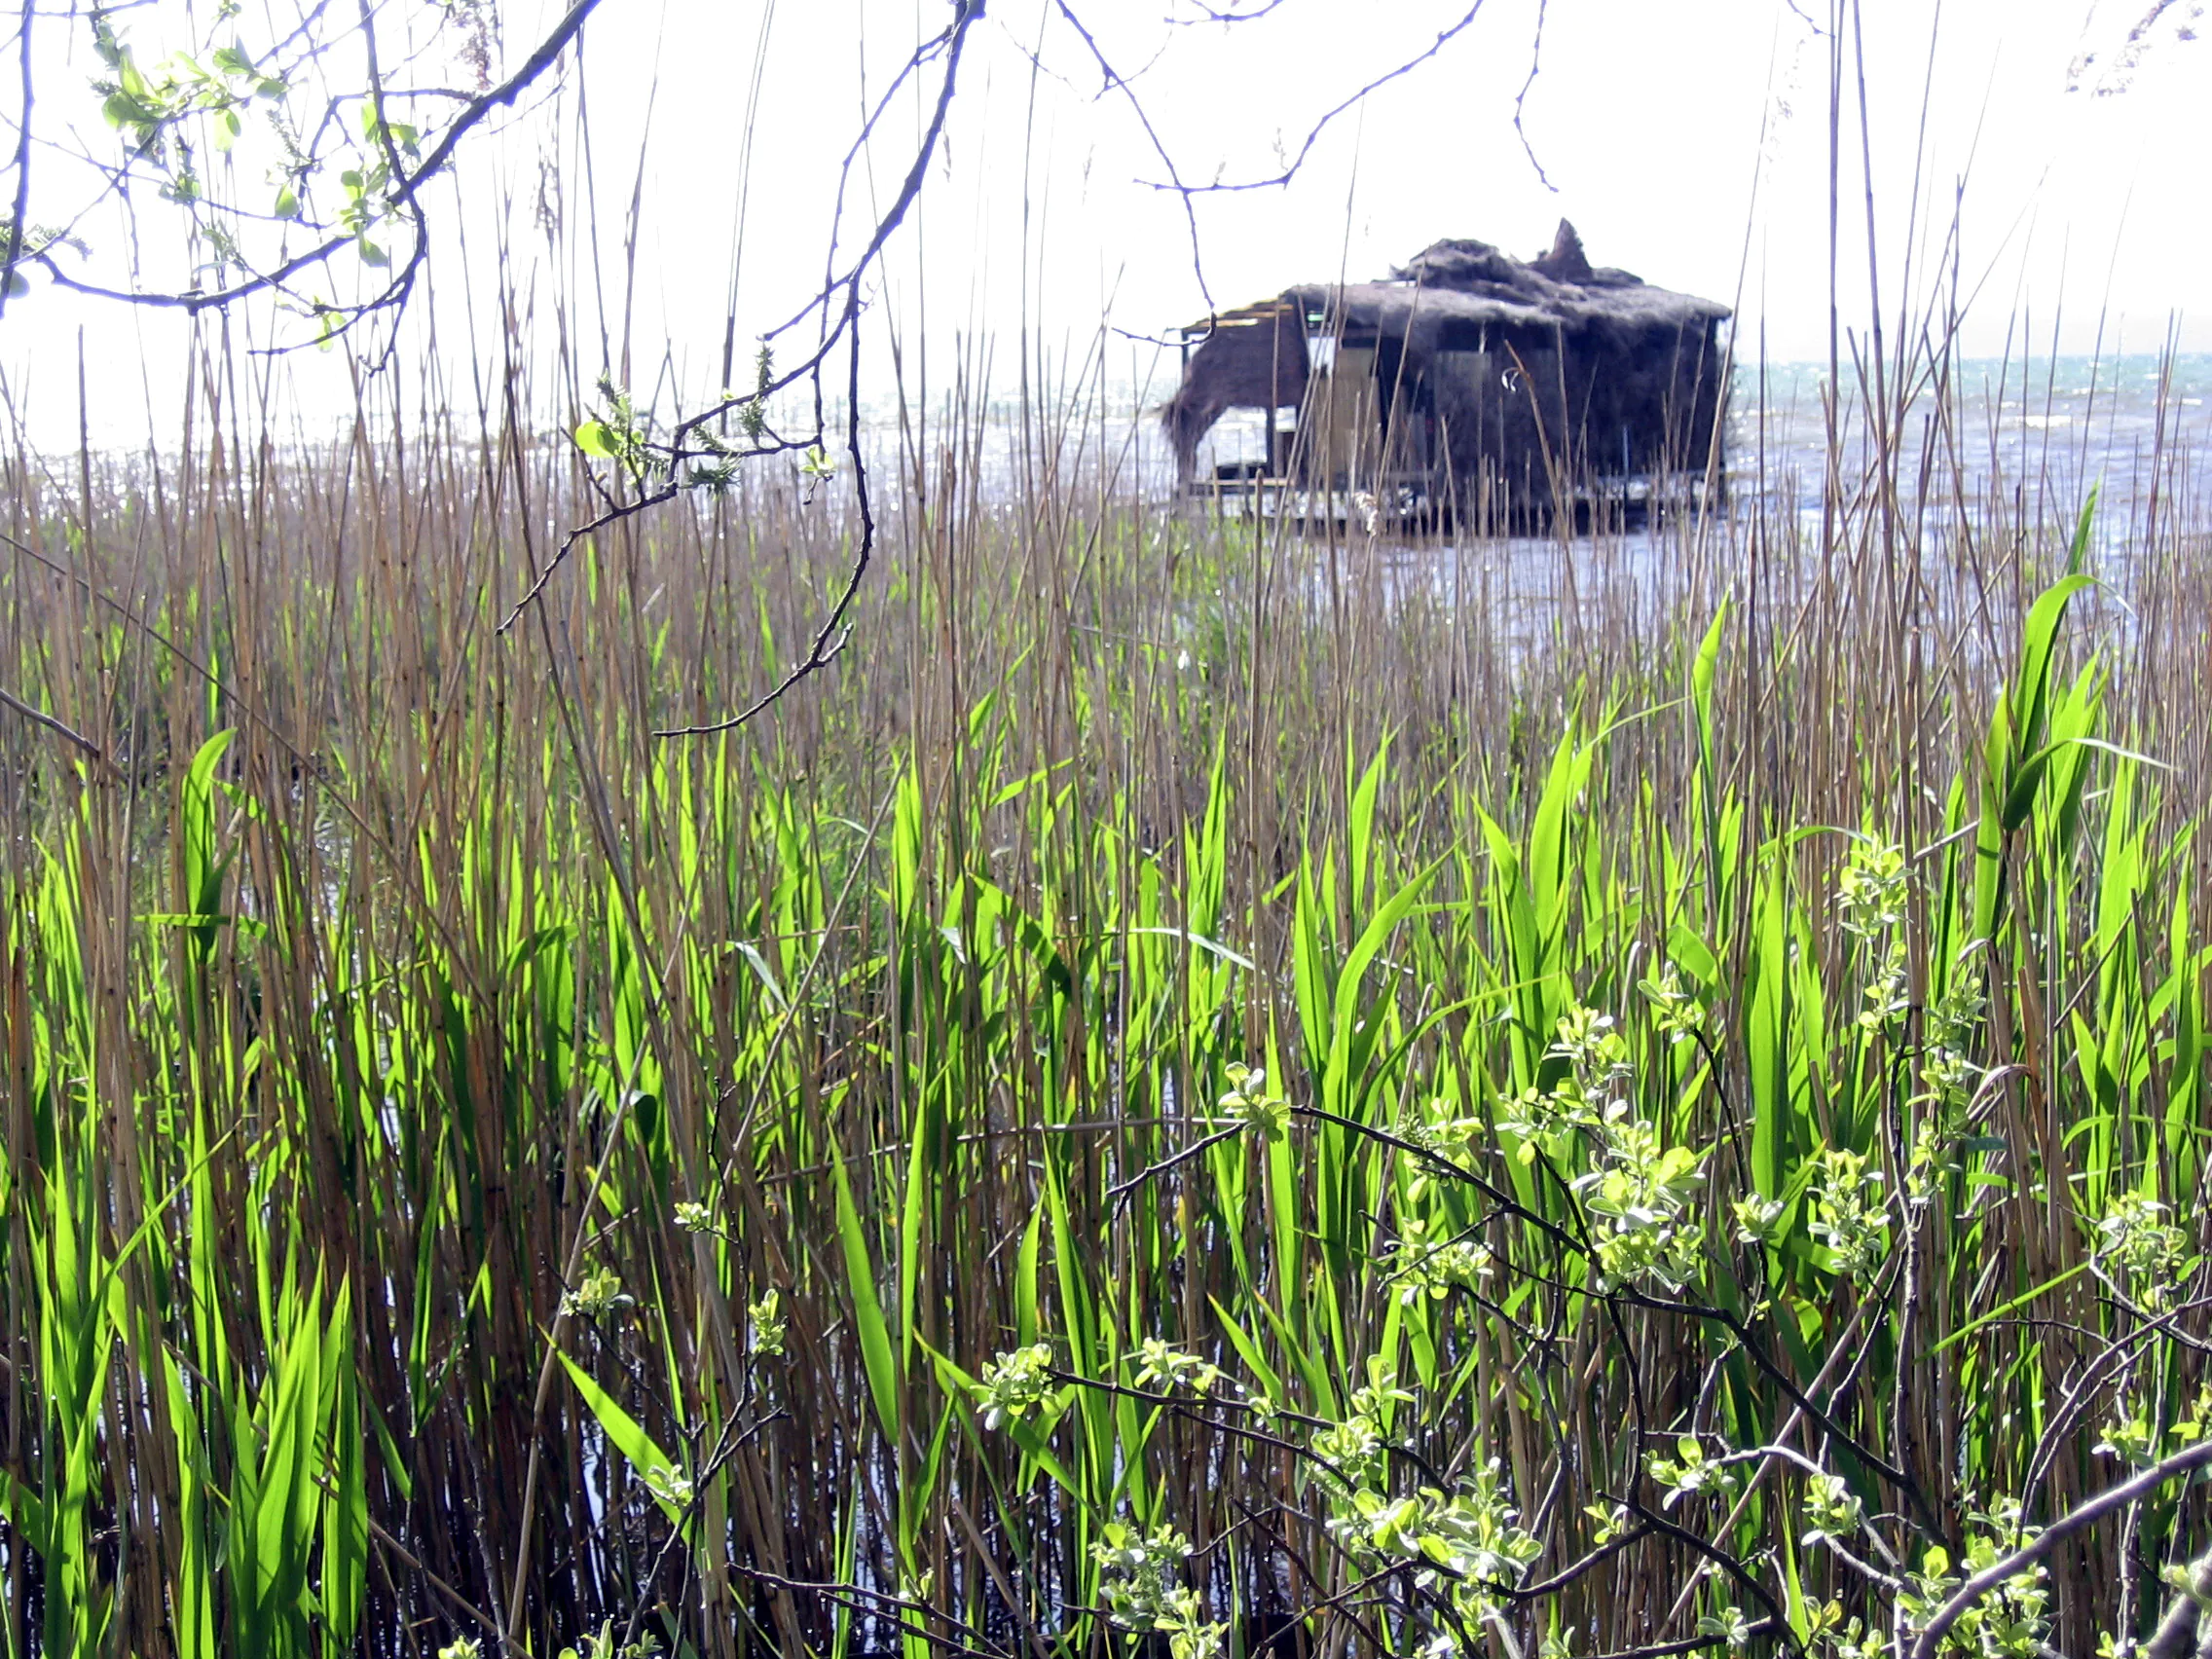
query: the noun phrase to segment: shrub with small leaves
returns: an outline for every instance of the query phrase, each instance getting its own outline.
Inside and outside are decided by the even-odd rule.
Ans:
[[[1981,1659],[2036,1659],[2045,1651],[2048,1596],[2046,1571],[2041,1565],[2007,1579],[1998,1589],[1969,1608],[1950,1629],[1943,1643],[1944,1651],[1981,1655]],[[1979,1573],[2036,1536],[2037,1529],[2022,1527],[2018,1502],[2010,1498],[1968,1519],[1969,1536],[1962,1571],[1954,1572],[1949,1552],[1932,1545],[1898,1598],[1907,1632],[1923,1627],[1965,1578]]]
[[[1224,1381],[1217,1366],[1176,1348],[1156,1338],[1145,1338],[1133,1357],[1139,1368],[1136,1379],[1137,1386],[1166,1391],[1187,1388],[1202,1398],[1210,1394]]]
[[[788,1319],[780,1310],[780,1293],[771,1288],[756,1299],[749,1301],[747,1308],[748,1316],[753,1329],[754,1350],[762,1355],[779,1355],[783,1353],[788,1330]]]
[[[1611,1104],[1602,1133],[1603,1162],[1570,1183],[1594,1221],[1592,1233],[1597,1248],[1601,1281],[1606,1289],[1648,1279],[1676,1292],[1698,1275],[1703,1266],[1703,1227],[1689,1207],[1704,1184],[1702,1154],[1681,1146],[1662,1147],[1656,1127],[1644,1120],[1628,1118],[1625,1101]]]
[[[1835,1272],[1858,1283],[1867,1280],[1889,1256],[1891,1221],[1880,1169],[1869,1168],[1865,1156],[1843,1149],[1827,1147],[1819,1154],[1812,1185],[1816,1210],[1808,1231],[1829,1250]]]
[[[1265,1069],[1249,1067],[1240,1062],[1230,1062],[1223,1071],[1232,1088],[1217,1100],[1218,1110],[1233,1123],[1240,1124],[1265,1143],[1278,1140],[1286,1130],[1290,1115],[1289,1100],[1267,1090]]]
[[[1854,842],[1838,881],[1837,895],[1842,928],[1864,940],[1878,939],[1901,927],[1906,919],[1908,881],[1902,846],[1861,839]]]
[[[1729,1603],[1714,1613],[1699,1616],[1696,1633],[1701,1636],[1716,1638],[1731,1651],[1741,1651],[1749,1646],[1753,1633],[1749,1618],[1740,1606]]]
[[[1370,1485],[1381,1478],[1383,1465],[1383,1442],[1381,1432],[1371,1419],[1354,1415],[1315,1432],[1309,1443],[1311,1453],[1321,1462],[1317,1475],[1323,1484],[1348,1490]]]
[[[1626,1503],[1616,1502],[1609,1505],[1586,1505],[1583,1512],[1593,1523],[1592,1541],[1595,1546],[1602,1547],[1625,1535],[1630,1529],[1630,1516]]]
[[[1587,1116],[1579,1099],[1529,1087],[1500,1100],[1496,1120],[1498,1131],[1518,1142],[1514,1157],[1525,1166],[1532,1166],[1539,1152],[1554,1153],[1564,1144],[1564,1134]]]
[[[2175,1296],[2177,1273],[2188,1253],[2188,1239],[2183,1230],[2167,1221],[2168,1207],[2145,1192],[2115,1193],[2096,1228],[2098,1258],[2126,1281],[2130,1294],[2150,1308],[2162,1311]]]
[[[2154,1409],[2124,1396],[2118,1404],[2118,1417],[2103,1426],[2098,1442],[2091,1448],[2096,1455],[2111,1456],[2135,1467],[2147,1467],[2167,1456],[2201,1442],[2212,1428],[2212,1384],[2201,1387],[2189,1413],[2162,1431],[2157,1425]]]
[[[2099,1439],[2092,1448],[2093,1454],[2114,1457],[2131,1466],[2144,1467],[2157,1461],[2157,1449],[2159,1437],[2147,1413],[2139,1407],[2104,1426]]]
[[[1394,1372],[1378,1356],[1370,1356],[1367,1367],[1369,1381],[1351,1394],[1346,1418],[1312,1434],[1309,1448],[1320,1462],[1314,1477],[1334,1496],[1342,1500],[1362,1487],[1379,1487],[1386,1476],[1385,1432],[1395,1406],[1413,1401],[1413,1395],[1397,1384]]]
[[[1051,1349],[1041,1342],[1010,1352],[1001,1351],[993,1364],[985,1367],[974,1388],[975,1402],[983,1409],[983,1425],[993,1429],[1008,1421],[1020,1421],[1049,1399],[1052,1385],[1049,1372]]]
[[[643,478],[661,464],[650,445],[651,415],[638,409],[630,393],[604,375],[597,384],[603,413],[599,417],[581,422],[571,433],[577,449],[589,458],[613,461],[635,476]]]
[[[1451,1493],[1427,1487],[1411,1496],[1389,1501],[1372,1491],[1355,1493],[1353,1502],[1364,1543],[1382,1556],[1395,1555],[1426,1564],[1416,1583],[1435,1584],[1438,1572],[1484,1587],[1517,1585],[1542,1550],[1541,1542],[1518,1525],[1518,1514],[1504,1490],[1498,1460],[1491,1459],[1462,1489]]]
[[[1550,1054],[1567,1059],[1577,1089],[1586,1100],[1601,1096],[1634,1075],[1628,1048],[1612,1016],[1578,1005],[1560,1017]]]
[[[770,345],[763,343],[757,350],[756,361],[756,388],[753,396],[739,406],[737,413],[740,429],[749,442],[758,443],[767,432],[766,397],[774,377],[773,351]]]
[[[1475,1143],[1482,1138],[1486,1128],[1480,1118],[1456,1112],[1453,1102],[1443,1098],[1432,1098],[1423,1109],[1404,1108],[1396,1129],[1401,1138],[1441,1160],[1463,1169],[1472,1169],[1475,1161]],[[1426,1169],[1411,1176],[1413,1194],[1417,1198],[1430,1187],[1432,1178]]]
[[[1766,1198],[1753,1193],[1737,1198],[1732,1205],[1734,1235],[1738,1241],[1747,1244],[1758,1244],[1770,1241],[1786,1207],[1782,1200]]]
[[[1555,1159],[1565,1154],[1573,1131],[1597,1127],[1610,1090],[1633,1074],[1625,1045],[1609,1016],[1577,1005],[1560,1017],[1547,1058],[1566,1058],[1569,1073],[1550,1088],[1526,1088],[1500,1101],[1495,1115],[1498,1129],[1522,1142],[1516,1154],[1523,1165],[1532,1165],[1539,1151]]]
[[[1219,1659],[1225,1648],[1225,1641],[1229,1627],[1226,1621],[1207,1621],[1203,1600],[1197,1591],[1189,1588],[1179,1588],[1169,1593],[1166,1609],[1158,1620],[1156,1629],[1169,1637],[1169,1659]]]
[[[1817,1641],[1835,1659],[1891,1659],[1893,1648],[1888,1632],[1857,1615],[1844,1617],[1840,1604],[1832,1601],[1823,1605]]]
[[[1695,1036],[1703,1029],[1706,1012],[1702,1003],[1681,983],[1678,969],[1670,961],[1657,976],[1640,982],[1638,988],[1650,1006],[1653,1029],[1675,1040]]]
[[[1715,1495],[1731,1501],[1740,1488],[1740,1480],[1728,1463],[1708,1456],[1699,1439],[1692,1435],[1677,1438],[1674,1458],[1654,1452],[1646,1459],[1647,1470],[1654,1482],[1666,1489],[1661,1507],[1671,1509],[1683,1498],[1701,1495]]]
[[[1351,1414],[1386,1425],[1398,1404],[1411,1404],[1414,1399],[1413,1393],[1397,1384],[1395,1372],[1381,1356],[1371,1355],[1366,1362],[1367,1382],[1353,1391],[1348,1402]]]
[[[1702,1150],[1663,1144],[1655,1124],[1634,1113],[1626,1087],[1635,1076],[1628,1047],[1611,1016],[1578,1006],[1560,1016],[1550,1056],[1567,1059],[1570,1076],[1549,1092],[1529,1088],[1507,1098],[1498,1110],[1498,1128],[1519,1140],[1516,1156],[1529,1166],[1539,1153],[1564,1161],[1579,1136],[1590,1149],[1590,1166],[1569,1183],[1590,1218],[1601,1287],[1608,1290],[1645,1280],[1676,1292],[1701,1274],[1704,1255],[1704,1222],[1691,1206],[1704,1184]]]
[[[1971,1099],[1982,1072],[1959,1049],[1932,1043],[1925,1048],[1919,1072],[1921,1090],[1915,1101],[1935,1108],[1932,1121],[1939,1136],[1946,1140],[1956,1133],[1954,1120]]]
[[[1360,1488],[1339,1501],[1326,1526],[1331,1535],[1361,1570],[1376,1573],[1401,1562],[1412,1566],[1414,1585],[1449,1608],[1453,1627],[1469,1631],[1495,1617],[1502,1601],[1519,1585],[1543,1549],[1541,1541],[1520,1525],[1494,1458],[1451,1493],[1432,1487],[1395,1499],[1371,1488]],[[1421,1650],[1440,1654],[1456,1650],[1441,1631],[1437,1641]]]
[[[1179,1613],[1173,1602],[1182,1563],[1193,1551],[1186,1536],[1163,1524],[1147,1533],[1126,1523],[1107,1523],[1092,1549],[1092,1557],[1100,1570],[1099,1601],[1114,1624],[1139,1634],[1162,1628],[1164,1620]]]
[[[1416,1217],[1409,1218],[1385,1265],[1386,1277],[1396,1288],[1402,1305],[1413,1306],[1424,1296],[1440,1301],[1456,1290],[1476,1290],[1493,1270],[1494,1255],[1488,1245],[1473,1237],[1428,1238],[1424,1222]]]
[[[1837,894],[1841,927],[1873,951],[1858,1024],[1869,1033],[1884,1028],[1910,1006],[1906,988],[1907,950],[1902,931],[1907,915],[1909,884],[1901,846],[1863,839],[1855,842],[1839,878]]]
[[[1923,1100],[1934,1101],[1947,1113],[1964,1109],[1983,1069],[1969,1061],[1969,1050],[1984,1016],[1986,998],[1975,960],[1979,946],[1971,945],[1957,958],[1926,1016],[1924,1028]]]
[[[608,1270],[598,1269],[588,1272],[581,1284],[564,1295],[561,1305],[562,1314],[586,1319],[596,1319],[622,1312],[634,1307],[635,1299],[625,1293],[618,1277]]]
[[[571,1645],[561,1649],[560,1659],[651,1659],[663,1651],[658,1641],[649,1635],[642,1636],[636,1641],[617,1646],[614,1629],[610,1621],[586,1638],[580,1646]]]
[[[1981,947],[1977,941],[1959,953],[1924,1016],[1922,1045],[1917,1064],[1918,1089],[1909,1103],[1919,1111],[1904,1177],[1904,1197],[1918,1205],[1932,1198],[1938,1174],[1958,1170],[1955,1153],[1968,1128],[1967,1112],[1988,1070],[1972,1058],[1971,1048],[1986,1004],[1976,960]]]
[[[1843,1539],[1857,1530],[1862,1515],[1862,1501],[1851,1491],[1848,1481],[1839,1475],[1823,1474],[1808,1477],[1802,1506],[1807,1528],[1801,1541],[1809,1546],[1829,1538]]]
[[[2212,1384],[2201,1385],[2188,1416],[2176,1423],[2171,1432],[2178,1446],[2194,1445],[2205,1439],[2208,1433],[2212,1433]]]

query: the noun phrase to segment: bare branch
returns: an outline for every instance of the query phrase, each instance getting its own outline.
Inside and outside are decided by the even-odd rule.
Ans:
[[[854,467],[856,501],[862,530],[855,556],[840,591],[805,657],[769,689],[738,713],[723,719],[695,725],[655,730],[656,738],[708,735],[739,728],[779,701],[799,682],[829,665],[842,649],[849,636],[844,621],[871,563],[876,533],[862,444],[859,376],[860,349],[857,327],[857,289],[853,289],[842,330],[850,333],[851,375],[848,389],[848,453]]]
[[[1538,76],[1541,52],[1549,0],[1538,0],[1537,16],[1527,75],[1515,97],[1512,120],[1515,132],[1540,183],[1553,194],[1558,193],[1530,143],[1524,126],[1525,102]]]
[[[97,763],[107,775],[119,775],[104,747],[54,717],[0,688],[0,707],[5,707],[67,742]]]
[[[601,0],[578,0],[511,77],[474,99],[455,117],[424,160],[414,170],[395,174],[399,181],[388,200],[393,206],[413,206],[416,194],[448,164],[464,137],[497,108],[508,107],[552,65],[576,36]],[[195,314],[265,290],[281,288],[293,276],[331,258],[354,240],[351,233],[340,233],[266,272],[226,287],[203,292],[159,293],[108,288],[73,278],[43,251],[36,256],[57,286],[93,297],[156,308],[178,309]],[[410,291],[419,254],[393,283],[364,311],[387,307]]]
[[[1251,21],[1264,18],[1279,8],[1286,0],[1259,0],[1255,10],[1237,11],[1233,4],[1227,7],[1209,4],[1204,0],[1190,0],[1200,16],[1194,18],[1169,17],[1166,21],[1176,26],[1190,27],[1212,23],[1228,25]]]
[[[1127,78],[1120,74],[1105,56],[1094,36],[1071,9],[1067,0],[1055,0],[1056,10],[1071,26],[1091,55],[1104,80],[1101,95],[1108,91],[1122,92],[1154,152],[1167,171],[1171,189],[1177,194],[1183,205],[1194,272],[1202,298],[1209,313],[1216,308],[1205,280],[1198,230],[1192,199],[1198,191],[1183,183],[1175,162]]]
[[[2068,1538],[2153,1493],[2168,1482],[2212,1465],[2212,1440],[2205,1440],[2150,1466],[2131,1479],[2081,1504],[2049,1526],[2028,1543],[1968,1579],[1930,1620],[1916,1638],[1909,1659],[1934,1659],[1944,1635],[1978,1601],[2013,1577],[2037,1565]]]
[[[1281,172],[1265,178],[1192,186],[1171,175],[1166,183],[1152,181],[1152,188],[1190,196],[1256,191],[1286,186],[1294,180],[1328,128],[1382,88],[1405,76],[1440,54],[1449,43],[1472,26],[1483,8],[1483,0],[1478,0],[1458,20],[1439,32],[1428,48],[1366,84],[1324,113],[1309,130],[1288,165]],[[1067,11],[1064,0],[1060,0],[1060,11]]]
[[[764,338],[774,339],[842,294],[845,304],[807,360],[745,396],[726,395],[677,424],[665,445],[654,447],[655,460],[666,468],[666,482],[630,501],[608,509],[571,534],[498,630],[504,634],[543,591],[582,537],[672,498],[680,491],[682,464],[709,456],[739,460],[799,446],[783,441],[734,457],[696,441],[707,427],[740,405],[757,405],[774,392],[814,377],[842,340],[851,350],[846,447],[854,471],[863,530],[858,549],[830,613],[805,656],[769,690],[727,719],[657,731],[663,737],[707,735],[742,726],[801,682],[829,664],[843,647],[845,620],[872,560],[876,528],[868,493],[860,416],[858,322],[861,311],[860,284],[919,197],[952,107],[962,55],[974,24],[984,15],[984,0],[960,0],[954,23],[915,52],[908,70],[943,51],[944,74],[932,116],[900,191],[879,219],[865,249],[841,276],[832,276],[809,304]]]
[[[14,287],[26,247],[34,92],[32,61],[32,38],[36,0],[23,0],[19,32],[20,103],[15,162],[16,185],[12,213],[4,232],[6,239],[4,266],[0,266],[0,315],[4,317],[10,290]]]

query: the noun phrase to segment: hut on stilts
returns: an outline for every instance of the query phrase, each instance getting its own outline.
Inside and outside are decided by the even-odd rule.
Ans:
[[[1183,384],[1161,413],[1186,487],[1204,494],[1298,492],[1307,499],[1378,502],[1388,513],[1526,523],[1610,499],[1632,504],[1664,481],[1717,480],[1725,368],[1721,330],[1728,307],[1650,285],[1625,271],[1592,267],[1573,227],[1563,219],[1550,251],[1526,263],[1476,240],[1440,240],[1381,282],[1303,285],[1184,329]],[[1232,408],[1266,413],[1265,456],[1196,477],[1200,441]]]

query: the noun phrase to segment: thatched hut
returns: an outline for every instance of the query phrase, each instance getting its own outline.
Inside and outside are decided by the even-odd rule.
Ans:
[[[1563,220],[1551,250],[1526,264],[1480,240],[1441,240],[1380,282],[1307,285],[1187,329],[1184,382],[1161,415],[1187,480],[1203,436],[1230,408],[1269,412],[1269,455],[1256,471],[1304,490],[1361,490],[1434,502],[1486,498],[1541,512],[1601,481],[1704,472],[1714,457],[1724,387],[1720,327],[1728,307],[1652,286],[1624,271],[1591,267],[1573,227]],[[1295,409],[1295,427],[1278,431],[1275,413]]]

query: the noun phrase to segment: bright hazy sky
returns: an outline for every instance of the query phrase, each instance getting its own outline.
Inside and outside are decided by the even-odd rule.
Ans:
[[[1593,256],[1665,284],[1731,300],[1777,359],[1825,356],[1827,337],[1827,44],[1804,20],[1822,0],[1551,0],[1523,125],[1553,188],[1540,180],[1510,121],[1535,34],[1537,0],[1490,0],[1465,35],[1330,129],[1293,187],[1201,200],[1198,213],[1206,288],[1230,305],[1333,274],[1375,277],[1438,237],[1476,236],[1527,256],[1544,247],[1560,215],[1576,222]],[[2114,341],[2154,350],[2178,313],[2190,347],[2212,348],[2212,194],[2204,175],[2212,45],[2179,38],[2172,14],[2123,92],[2095,90],[2146,0],[1866,0],[1862,25],[1884,308],[1895,316],[1910,254],[1916,287],[1951,223],[1957,188],[1972,349],[2000,350],[2015,317],[2076,350]],[[918,253],[932,323],[1006,330],[1022,319],[1026,175],[1028,309],[1050,331],[1093,329],[1103,309],[1121,328],[1155,331],[1204,311],[1178,203],[1147,184],[1164,171],[1120,95],[1098,98],[1099,74],[1071,31],[1033,1],[997,0],[923,223]],[[1423,46],[1465,9],[1459,0],[1285,0],[1270,18],[1235,27],[1164,25],[1165,0],[1092,0],[1088,13],[1120,19],[1100,44],[1135,86],[1187,180],[1266,175],[1330,103]],[[820,185],[799,156],[856,107],[856,18],[877,33],[876,70],[914,34],[887,22],[900,7],[787,3],[774,13],[751,205],[750,294],[795,294],[775,225],[801,222]],[[735,110],[759,34],[758,3],[620,0],[666,24],[629,36],[597,72],[642,79],[659,64],[654,154],[698,154],[703,113]],[[685,311],[684,271],[724,262],[682,221],[719,218],[712,194],[655,166],[664,211],[658,287]],[[1845,132],[1843,320],[1862,328],[1870,309],[1856,95]],[[908,244],[894,298],[914,304],[916,248]],[[894,138],[876,174],[886,189],[903,166]],[[2085,51],[2096,55],[2074,92],[2069,70]],[[1921,237],[1908,241],[1918,166]],[[941,6],[909,9],[934,27]]]
[[[1514,100],[1529,73],[1539,0],[1489,0],[1466,32],[1327,129],[1292,187],[1206,197],[1197,206],[1205,291],[1231,306],[1313,278],[1377,276],[1437,238],[1471,235],[1530,256],[1570,217],[1596,262],[1737,304],[1744,355],[1825,358],[1828,324],[1828,55],[1823,0],[1547,0],[1539,72],[1525,100],[1525,128],[1548,188],[1512,128]],[[2204,176],[2212,43],[2194,39],[2203,0],[2176,0],[2130,73],[2119,54],[2148,0],[1864,0],[1862,33],[1884,325],[1925,289],[1956,212],[1970,352],[2046,348],[2156,350],[2176,318],[2184,350],[2212,350],[2212,197]],[[943,0],[606,0],[588,30],[582,81],[479,148],[462,175],[476,277],[495,235],[492,196],[512,193],[511,232],[527,263],[545,258],[529,207],[553,167],[571,231],[598,219],[606,311],[620,314],[623,211],[643,181],[632,336],[643,387],[665,341],[694,392],[718,382],[732,237],[748,159],[738,326],[741,342],[789,315],[819,281],[836,159],[916,37],[943,26]],[[996,0],[976,37],[943,156],[885,275],[875,310],[942,357],[954,333],[998,340],[994,379],[1010,381],[1015,334],[1080,351],[1104,321],[1141,335],[1196,318],[1206,309],[1182,211],[1141,129],[1049,0]],[[1173,26],[1192,0],[1091,0],[1080,5],[1189,181],[1272,174],[1324,108],[1429,44],[1468,0],[1284,0],[1261,21]],[[46,417],[66,401],[73,434],[75,325],[86,325],[97,402],[123,397],[143,437],[146,381],[168,381],[180,326],[162,316],[124,317],[43,291],[8,309],[0,343],[18,399]],[[1858,101],[1846,82],[1839,302],[1843,326],[1863,332],[1870,311]],[[848,239],[859,239],[911,158],[919,108],[895,102],[849,204]],[[456,340],[470,276],[442,257],[430,296],[444,340]],[[292,369],[307,403],[344,378],[327,357]],[[602,301],[571,265],[571,315],[593,336]],[[507,20],[509,53],[519,57],[540,0],[514,0]],[[593,117],[588,169],[572,123],[580,90]],[[748,146],[747,104],[757,62],[760,100]],[[1124,376],[1138,354],[1115,336]]]

